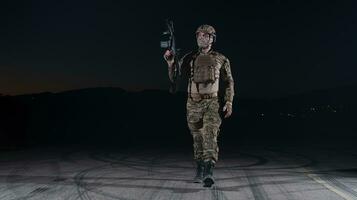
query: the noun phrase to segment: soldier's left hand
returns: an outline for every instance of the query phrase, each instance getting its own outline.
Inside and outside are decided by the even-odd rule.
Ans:
[[[230,102],[226,102],[225,106],[223,108],[223,112],[227,112],[226,113],[224,117],[225,118],[227,118],[231,116],[232,112],[232,103]]]

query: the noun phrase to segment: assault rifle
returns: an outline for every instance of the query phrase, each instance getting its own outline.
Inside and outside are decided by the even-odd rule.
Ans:
[[[178,61],[179,53],[179,49],[176,48],[176,43],[174,34],[174,30],[173,21],[171,20],[166,19],[166,24],[167,30],[163,32],[162,36],[163,38],[160,44],[161,48],[163,48],[172,52],[172,54],[174,61],[173,82],[171,82],[171,83],[169,91],[174,94],[177,90],[178,86],[178,82],[177,80],[180,75],[179,65]]]

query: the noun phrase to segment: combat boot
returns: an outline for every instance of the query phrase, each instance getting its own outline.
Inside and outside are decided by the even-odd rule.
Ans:
[[[202,161],[198,161],[196,162],[197,166],[196,171],[196,176],[195,174],[194,181],[192,182],[197,183],[202,183],[203,177],[204,166],[204,162]]]
[[[203,177],[204,187],[210,187],[214,184],[213,171],[214,166],[214,162],[210,161],[206,161],[204,164],[204,170]]]

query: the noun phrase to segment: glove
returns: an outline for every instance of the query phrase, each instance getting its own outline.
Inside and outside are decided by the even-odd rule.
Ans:
[[[225,118],[227,118],[231,116],[232,112],[232,102],[228,101],[224,104],[226,105],[223,107],[223,112],[227,112],[226,113],[224,117]]]
[[[164,57],[165,61],[171,66],[172,65],[174,61],[174,57],[172,53],[172,51],[168,50],[166,50],[166,51],[163,57]]]

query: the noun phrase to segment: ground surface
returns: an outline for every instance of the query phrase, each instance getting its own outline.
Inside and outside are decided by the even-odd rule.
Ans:
[[[221,150],[220,159],[214,171],[216,183],[212,188],[205,188],[200,184],[192,183],[192,178],[194,174],[194,163],[190,152],[179,149],[165,149],[155,150],[150,148],[144,149],[108,150],[98,149],[84,150],[80,148],[44,148],[4,151],[0,152],[0,200],[50,200],[54,199],[75,200],[126,199],[149,200],[154,199],[171,200],[182,199],[195,200],[220,199],[225,200],[232,199],[255,199],[259,200],[268,199],[278,200],[289,199],[324,200],[357,199],[357,156],[351,148],[311,147],[250,147],[233,148]]]

